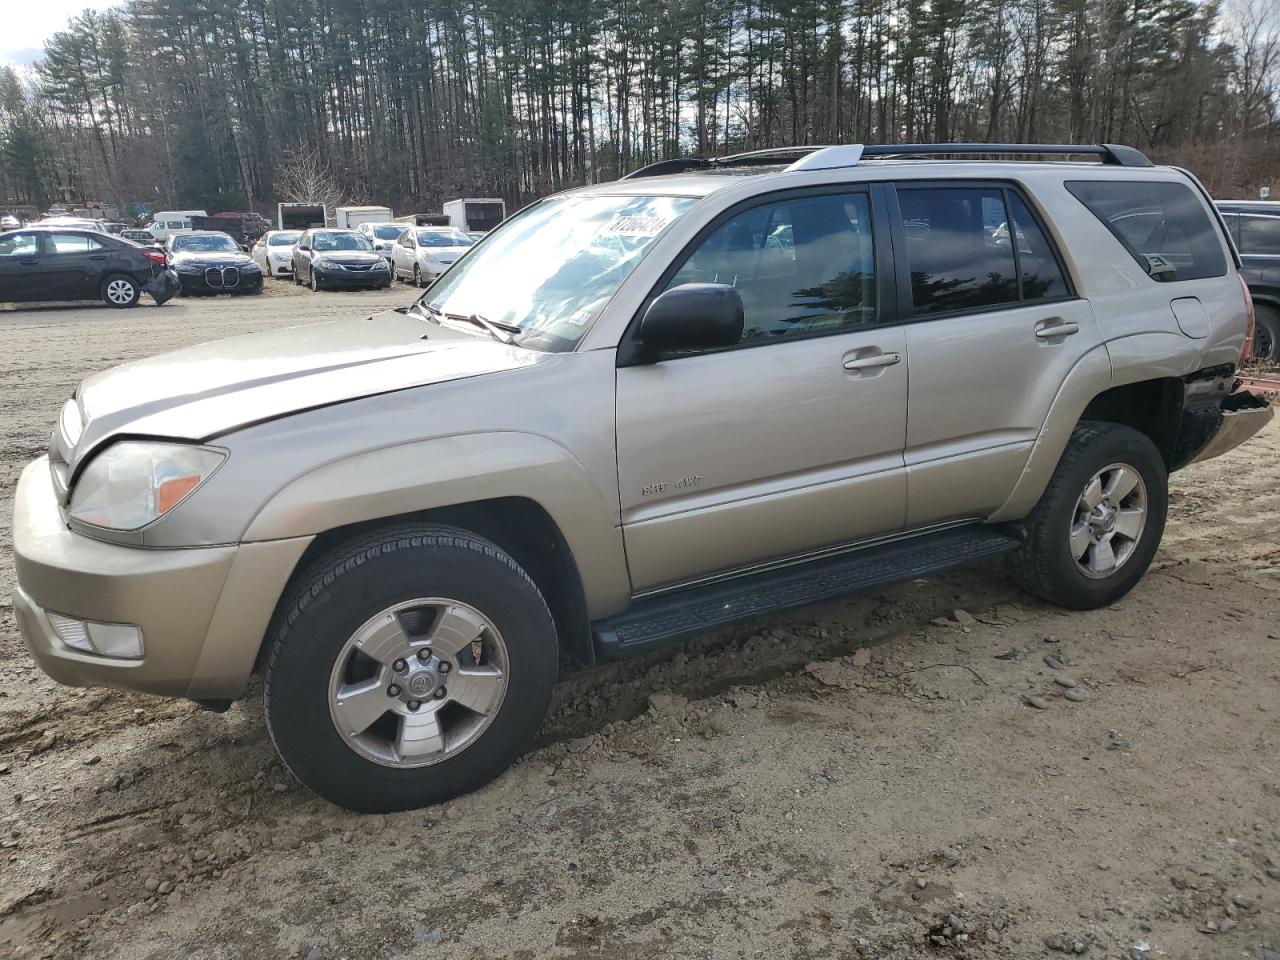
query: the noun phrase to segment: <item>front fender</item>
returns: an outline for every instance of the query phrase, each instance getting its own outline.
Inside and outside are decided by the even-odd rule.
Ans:
[[[616,519],[616,503],[612,507],[585,467],[560,444],[539,435],[513,432],[488,432],[435,438],[382,448],[323,465],[291,481],[271,497],[252,519],[244,536],[245,541],[276,540],[315,535],[337,527],[509,496],[530,499],[539,504],[559,527],[578,567],[591,618],[616,612],[627,604],[631,593],[621,535]]]

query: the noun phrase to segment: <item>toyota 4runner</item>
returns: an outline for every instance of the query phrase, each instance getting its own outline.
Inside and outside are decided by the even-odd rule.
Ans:
[[[285,329],[211,343],[118,367],[84,380],[62,411],[47,453],[20,476],[14,524],[19,627],[40,667],[60,683],[119,687],[225,707],[261,671],[269,731],[286,765],[316,793],[354,810],[391,810],[441,801],[496,777],[532,742],[560,672],[632,653],[727,622],[1004,553],[1018,582],[1036,596],[1075,610],[1111,604],[1144,576],[1165,528],[1168,472],[1235,447],[1265,424],[1272,409],[1232,388],[1250,333],[1250,302],[1231,241],[1203,188],[1184,170],[1155,166],[1131,147],[950,145],[800,147],[711,160],[674,160],[534,203],[474,246],[409,308],[365,319]]]

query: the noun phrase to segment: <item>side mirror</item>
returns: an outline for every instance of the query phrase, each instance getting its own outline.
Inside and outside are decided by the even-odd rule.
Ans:
[[[739,343],[744,329],[744,307],[739,291],[730,285],[707,283],[689,283],[669,289],[652,302],[641,321],[637,337],[648,350],[660,352],[704,349],[733,346]]]

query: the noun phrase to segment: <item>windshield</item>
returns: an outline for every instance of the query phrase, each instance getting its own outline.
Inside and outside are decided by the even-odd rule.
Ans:
[[[194,235],[184,235],[173,238],[172,249],[176,252],[186,252],[190,251],[205,252],[238,252],[239,248],[229,236],[223,235],[212,236]]]
[[[274,232],[268,239],[268,246],[291,246],[296,242],[302,231]]]
[[[316,251],[355,250],[371,251],[372,247],[368,239],[359,233],[348,232],[325,231],[314,233],[313,246]]]
[[[383,240],[394,240],[403,232],[404,228],[402,225],[396,225],[389,224],[376,226],[372,228],[373,235],[378,239]]]
[[[474,241],[461,231],[453,230],[420,230],[415,235],[420,246],[434,247],[470,246]]]
[[[572,350],[653,241],[696,202],[692,197],[570,196],[539,202],[508,221],[432,285],[423,300],[436,312],[465,317],[478,313],[488,320],[518,329],[516,340],[526,346],[555,351]]]

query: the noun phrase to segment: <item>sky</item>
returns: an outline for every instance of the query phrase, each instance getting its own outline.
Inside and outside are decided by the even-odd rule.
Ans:
[[[0,20],[4,24],[0,34],[0,64],[27,66],[41,55],[45,41],[55,33],[64,28],[69,19],[88,8],[99,10],[121,5],[124,0],[0,0]]]

